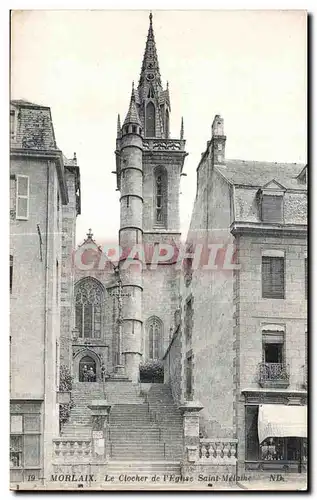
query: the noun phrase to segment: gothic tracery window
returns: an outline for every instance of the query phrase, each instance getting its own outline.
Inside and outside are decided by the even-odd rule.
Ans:
[[[76,320],[76,328],[78,329],[80,338],[101,338],[101,314],[103,299],[103,291],[101,285],[93,279],[85,279],[80,283],[75,292]]]
[[[151,317],[148,322],[148,353],[149,359],[159,359],[161,355],[162,351],[162,323],[160,319],[156,317]]]

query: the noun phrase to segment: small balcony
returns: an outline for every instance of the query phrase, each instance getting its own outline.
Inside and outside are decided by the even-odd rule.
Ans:
[[[284,363],[269,363],[265,362],[259,364],[259,386],[266,388],[284,388],[288,387],[289,383],[289,365]]]

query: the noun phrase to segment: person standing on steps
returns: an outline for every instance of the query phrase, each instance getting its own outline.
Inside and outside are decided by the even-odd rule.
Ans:
[[[84,365],[82,372],[83,382],[87,382],[88,380],[88,372],[87,365]]]
[[[94,371],[92,367],[90,367],[88,373],[88,381],[90,382],[94,382],[95,380],[95,375]]]

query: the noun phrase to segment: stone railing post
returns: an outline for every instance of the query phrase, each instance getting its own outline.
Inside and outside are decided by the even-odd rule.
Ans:
[[[194,464],[198,462],[199,458],[199,412],[204,408],[199,402],[195,401],[187,401],[179,407],[183,415],[183,432],[184,440],[183,463],[183,467],[189,467]]]
[[[111,406],[107,400],[95,400],[88,406],[92,412],[92,447],[93,457],[103,459],[108,461],[110,454],[109,424],[109,418],[110,410]]]

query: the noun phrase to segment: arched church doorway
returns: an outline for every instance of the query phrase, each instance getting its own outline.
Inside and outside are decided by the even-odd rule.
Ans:
[[[95,382],[96,380],[96,363],[92,357],[88,356],[85,356],[80,360],[79,365],[79,371],[78,375],[80,383],[81,382]]]

